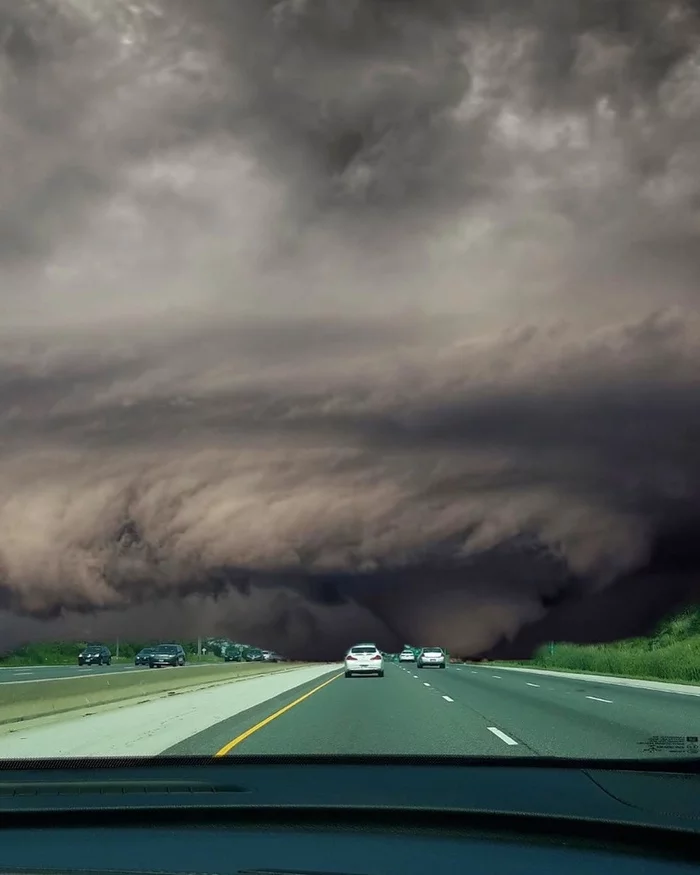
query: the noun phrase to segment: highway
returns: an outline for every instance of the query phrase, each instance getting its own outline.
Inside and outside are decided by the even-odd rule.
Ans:
[[[450,665],[444,670],[385,663],[385,677],[344,677],[342,663],[307,665],[181,692],[177,695],[147,694],[132,704],[81,707],[69,713],[0,726],[0,758],[161,755],[388,755],[445,755],[498,757],[631,758],[700,756],[700,750],[686,739],[700,734],[700,688],[686,687],[655,689],[611,683],[593,676],[584,678],[512,670],[496,665]],[[647,747],[652,737],[676,738],[675,746]],[[78,670],[82,673],[109,673],[110,668]],[[111,671],[134,671],[133,666],[111,666]],[[76,674],[76,667],[55,670]]]
[[[0,684],[34,681],[49,680],[80,677],[93,674],[109,674],[109,673],[149,669],[143,666],[135,667],[132,661],[128,663],[118,663],[107,666],[83,666],[73,665],[51,666],[28,666],[0,667]]]
[[[345,679],[341,667],[212,726],[162,752],[175,755],[376,754],[494,756],[537,756],[629,758],[699,754],[690,750],[644,750],[651,736],[687,737],[700,734],[700,697],[558,677],[502,671],[493,666],[450,665],[444,670],[387,664],[385,678],[361,677]]]

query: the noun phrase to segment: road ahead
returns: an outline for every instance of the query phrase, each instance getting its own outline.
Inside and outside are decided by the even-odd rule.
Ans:
[[[606,683],[499,670],[495,667],[460,665],[438,670],[388,664],[384,678],[345,678],[339,668],[203,730],[162,753],[182,755],[366,754],[600,757],[643,758],[654,754],[643,749],[652,736],[686,737],[700,734],[700,697],[612,685]],[[657,750],[659,756],[688,755],[692,750]]]

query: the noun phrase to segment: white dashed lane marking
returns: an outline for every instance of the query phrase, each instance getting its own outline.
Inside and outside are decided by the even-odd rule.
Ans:
[[[501,730],[496,727],[487,727],[490,732],[497,737],[507,745],[512,746],[517,746],[518,742]],[[454,703],[454,699],[447,695],[441,695],[443,700],[449,703]],[[423,682],[423,686],[427,688],[431,688],[431,684],[427,682]],[[537,687],[540,685],[528,683],[529,686]],[[412,677],[418,680],[418,675],[413,674]],[[502,679],[501,676],[492,676],[497,679]],[[472,671],[472,673],[477,674],[477,671]],[[406,671],[410,671],[407,668]]]
[[[586,698],[592,700],[600,702],[609,703],[613,703],[613,700],[609,700],[593,696],[586,696]]]
[[[492,733],[508,745],[518,745],[518,742],[516,741],[496,727],[487,727],[490,732]]]

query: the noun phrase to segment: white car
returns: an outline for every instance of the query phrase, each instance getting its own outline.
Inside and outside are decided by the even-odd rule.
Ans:
[[[345,657],[345,677],[349,678],[355,675],[363,674],[364,675],[373,674],[384,678],[384,662],[383,655],[374,644],[359,644],[350,648]]]
[[[412,663],[416,661],[415,653],[411,650],[403,650],[399,655],[399,662],[410,662]]]
[[[446,665],[446,656],[444,650],[438,647],[429,647],[421,649],[417,662],[417,668],[434,667],[445,669]]]

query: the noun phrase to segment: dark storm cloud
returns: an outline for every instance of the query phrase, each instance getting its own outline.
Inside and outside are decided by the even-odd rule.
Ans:
[[[305,656],[330,656],[358,636],[393,645],[438,639],[457,652],[526,651],[546,637],[595,640],[640,632],[667,610],[698,594],[693,550],[700,493],[698,389],[699,74],[700,20],[696,3],[409,0],[250,0],[109,5],[0,3],[2,112],[0,251],[4,335],[0,352],[0,603],[7,616],[22,616],[10,637],[100,634],[120,628],[228,633]]]

